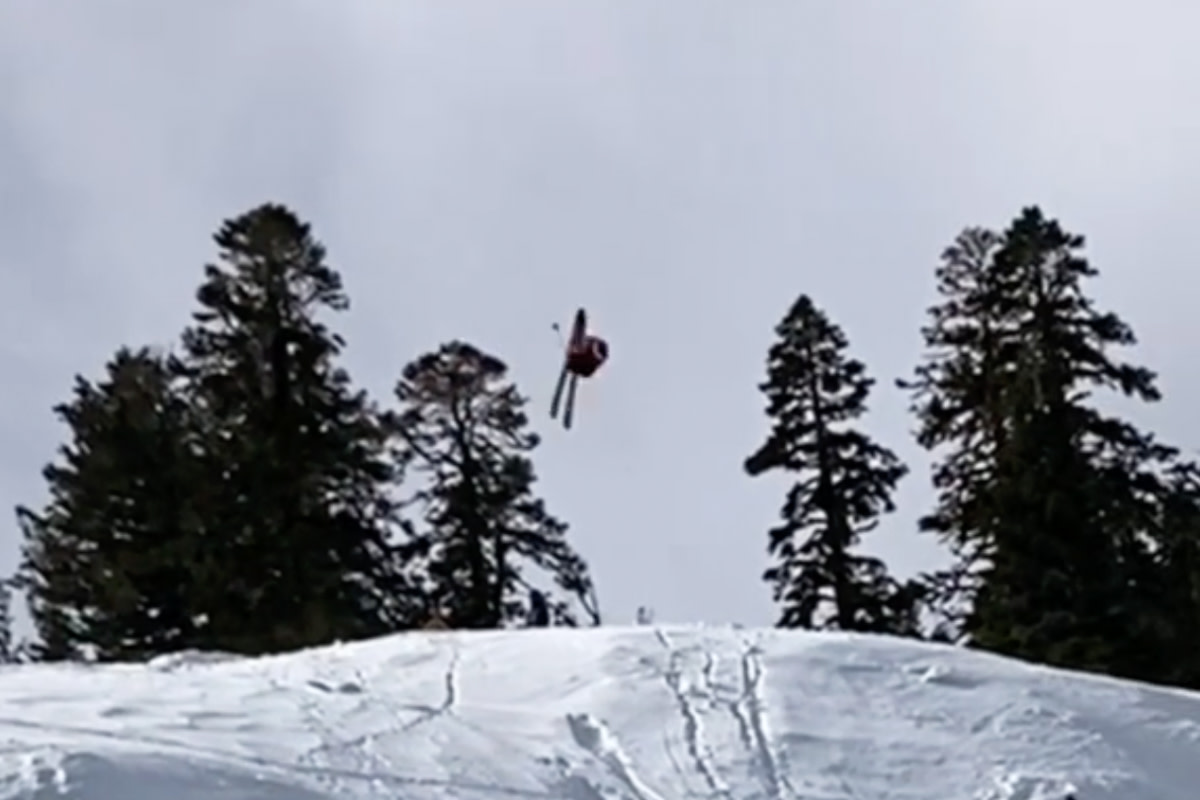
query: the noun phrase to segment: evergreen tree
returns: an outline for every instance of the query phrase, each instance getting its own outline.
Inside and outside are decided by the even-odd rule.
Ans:
[[[200,513],[190,502],[190,489],[199,478],[190,447],[193,441],[190,412],[160,357],[144,350],[121,349],[107,367],[107,380],[96,384],[77,376],[73,401],[57,406],[54,413],[72,429],[72,443],[60,449],[61,460],[44,468],[51,499],[40,512],[21,507],[16,511],[25,537],[22,562],[14,583],[25,591],[40,644],[34,647],[34,656],[46,660],[76,659],[90,656],[103,660],[130,659],[194,644],[195,627],[187,593],[196,583],[191,566],[204,534]]]
[[[1110,349],[1135,343],[1131,330],[1113,314],[1100,312],[1083,292],[1082,283],[1097,273],[1080,254],[1084,241],[1028,207],[1004,233],[977,236],[993,245],[965,270],[964,260],[951,258],[938,275],[944,303],[931,312],[935,322],[925,333],[932,354],[914,384],[922,426],[922,445],[950,444],[954,449],[938,468],[939,506],[927,527],[947,535],[976,578],[964,631],[975,645],[1030,659],[1136,677],[1152,677],[1164,617],[1150,586],[1156,580],[1153,540],[1162,530],[1154,523],[1169,492],[1160,477],[1177,454],[1125,422],[1102,414],[1086,402],[1097,388],[1148,401],[1159,399],[1150,371],[1113,360]]]
[[[1163,625],[1156,633],[1169,643],[1165,652],[1157,652],[1161,681],[1200,690],[1200,651],[1195,644],[1200,638],[1200,471],[1194,464],[1178,463],[1168,470],[1166,477],[1167,491],[1160,504],[1154,552],[1155,570],[1137,583],[1153,596],[1154,608],[1166,610],[1164,614],[1144,617],[1150,623]]]
[[[592,583],[585,563],[566,540],[567,525],[550,515],[543,502],[532,494],[535,475],[529,454],[538,444],[538,437],[527,430],[526,401],[506,376],[506,364],[470,345],[455,340],[405,366],[395,391],[400,407],[392,422],[399,441],[400,459],[405,470],[423,476],[427,482],[410,501],[421,511],[423,524],[416,529],[409,549],[423,558],[430,609],[456,628],[487,628],[529,624],[531,593],[521,568],[528,564],[549,573],[560,590],[577,600],[595,624],[599,624]],[[549,618],[553,624],[578,624],[568,600],[544,592]]]
[[[751,477],[777,470],[797,476],[781,511],[783,523],[770,531],[768,552],[780,562],[766,571],[763,578],[773,586],[775,600],[783,604],[779,626],[914,634],[917,630],[916,605],[919,595],[914,586],[898,586],[879,559],[853,552],[863,533],[875,528],[881,515],[893,511],[892,493],[907,470],[895,455],[852,426],[866,411],[866,401],[873,384],[862,363],[845,355],[848,343],[843,331],[802,294],[775,330],[779,338],[769,351],[767,379],[760,387],[767,399],[767,414],[773,421],[773,429],[764,444],[745,461],[744,468]]]
[[[937,499],[934,511],[918,520],[919,530],[937,535],[955,557],[951,567],[928,576],[929,602],[940,615],[934,638],[958,641],[964,638],[972,600],[979,587],[979,577],[993,551],[989,488],[996,481],[997,453],[1005,444],[1008,428],[1002,399],[1018,363],[1019,339],[1014,332],[1019,316],[991,265],[1003,239],[990,229],[966,228],[944,252],[935,274],[941,302],[929,309],[930,323],[921,330],[928,354],[915,371],[915,380],[897,382],[912,393],[912,410],[918,418],[917,442],[927,450],[948,450],[933,468],[933,483]]]
[[[17,648],[13,638],[12,591],[9,580],[0,581],[0,664],[13,663],[18,660]]]
[[[390,538],[395,514],[388,495],[394,476],[386,450],[387,435],[364,393],[353,389],[348,374],[335,363],[345,343],[319,319],[322,312],[341,312],[349,306],[339,273],[326,263],[326,250],[287,207],[266,204],[224,224],[215,236],[221,264],[207,266],[197,297],[201,307],[183,338],[184,352],[175,363],[176,372],[188,380],[194,404],[205,411],[210,520],[223,534],[213,560],[220,572],[205,600],[208,637],[212,647],[241,652],[270,652],[380,634],[411,624],[413,598],[401,577]]]

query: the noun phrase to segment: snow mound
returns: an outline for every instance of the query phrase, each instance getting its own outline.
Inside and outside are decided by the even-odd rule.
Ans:
[[[1200,782],[1200,695],[1057,671],[959,649],[878,637],[724,628],[645,628],[415,633],[261,659],[183,654],[144,665],[40,665],[0,668],[0,800],[313,800],[531,798],[550,800],[682,800],[690,797],[766,800],[1195,800]]]
[[[149,667],[162,671],[173,671],[194,667],[240,660],[240,655],[217,652],[207,652],[192,650],[185,650],[179,652],[161,655],[151,659],[146,663]]]

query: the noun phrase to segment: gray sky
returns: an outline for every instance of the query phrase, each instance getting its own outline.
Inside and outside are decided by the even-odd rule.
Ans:
[[[1089,237],[1091,257],[1103,274],[1094,291],[1135,326],[1143,342],[1136,355],[1161,373],[1166,402],[1135,417],[1190,450],[1200,441],[1195,363],[1195,214],[1200,196],[1200,52],[1195,48],[1200,6],[1178,0],[835,2],[478,2],[72,3],[8,0],[0,8],[0,269],[4,282],[0,335],[0,568],[12,568],[19,536],[8,508],[44,499],[39,471],[65,436],[49,408],[67,397],[74,373],[95,377],[119,344],[169,343],[185,325],[218,223],[267,200],[285,202],[312,223],[346,281],[354,308],[337,324],[349,339],[348,362],[357,379],[384,399],[404,362],[452,337],[466,337],[507,360],[546,441],[536,457],[543,493],[594,570],[608,621],[625,622],[645,603],[664,621],[770,623],[775,617],[760,571],[785,484],[743,477],[740,464],[766,434],[759,383],[773,327],[799,292],[808,292],[845,330],[879,382],[867,428],[914,468],[873,545],[901,576],[939,562],[939,547],[912,531],[931,501],[926,460],[912,445],[905,397],[891,386],[915,364],[937,256],[965,224],[1004,225],[1029,202]],[[584,304],[613,349],[609,366],[581,389],[576,429],[565,435],[544,416],[560,357],[551,325]]]

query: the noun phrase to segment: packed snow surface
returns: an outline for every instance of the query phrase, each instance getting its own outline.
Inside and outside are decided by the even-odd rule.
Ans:
[[[530,798],[561,800],[678,800],[686,798],[789,800],[1195,800],[1200,797],[1200,696],[1056,671],[953,648],[883,638],[728,628],[643,628],[416,633],[256,660],[180,654],[143,665],[6,667],[0,670],[0,798],[73,798],[77,800],[304,800]]]

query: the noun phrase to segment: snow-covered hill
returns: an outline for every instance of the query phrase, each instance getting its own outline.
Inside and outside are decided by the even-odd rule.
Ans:
[[[533,798],[552,800],[727,798],[731,800],[1001,800],[1186,800],[1200,798],[1200,696],[1075,675],[949,648],[878,638],[722,628],[613,629],[414,634],[252,661],[181,655],[138,666],[27,666],[0,670],[0,799],[69,797],[78,800],[303,800]]]

